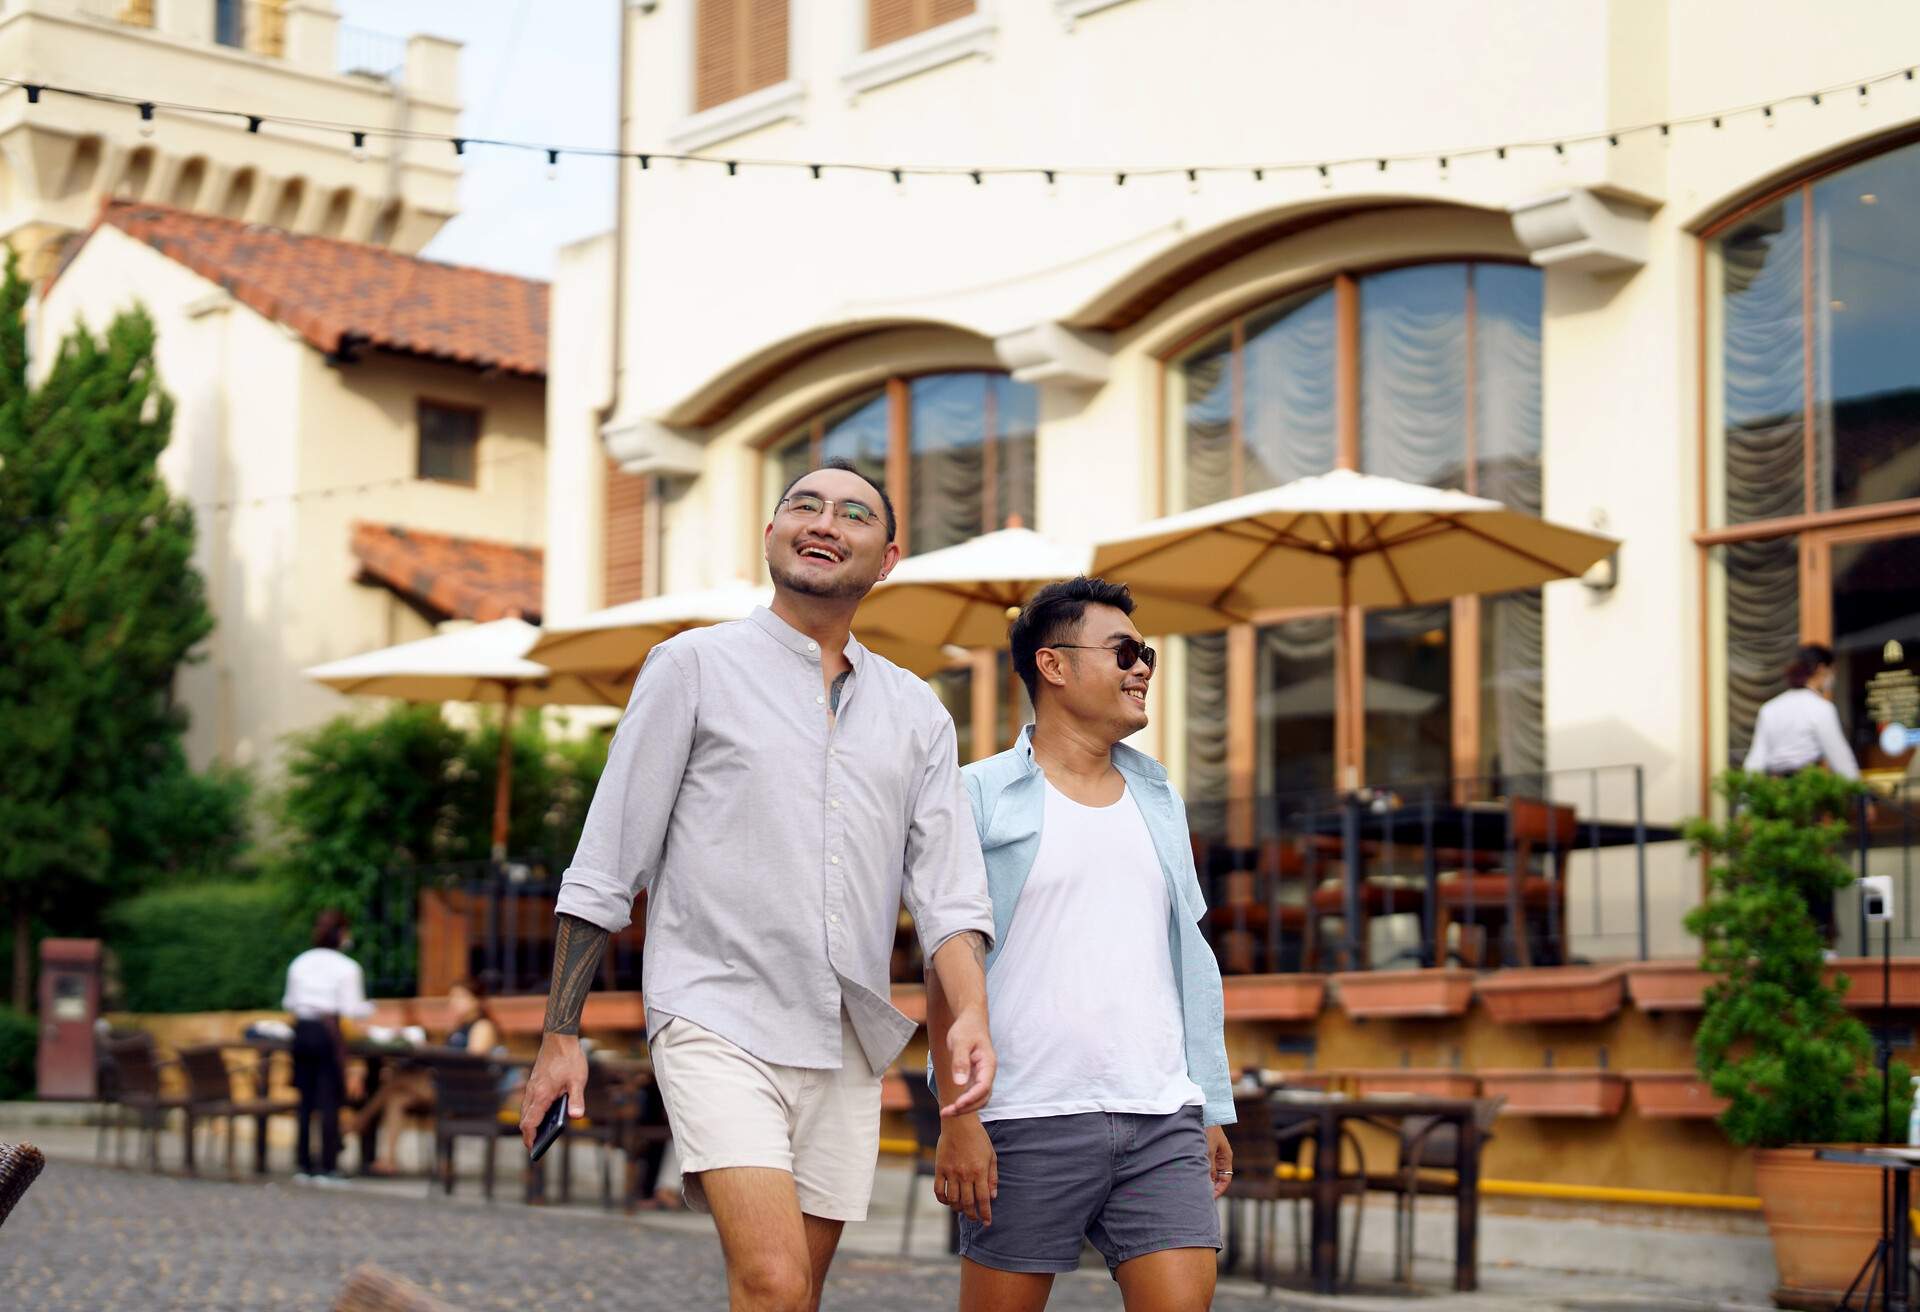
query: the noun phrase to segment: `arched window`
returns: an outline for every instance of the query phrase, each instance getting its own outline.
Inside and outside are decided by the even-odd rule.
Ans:
[[[987,531],[1034,523],[1035,389],[996,372],[964,371],[901,377],[847,399],[791,429],[766,449],[763,484],[768,511],[791,480],[825,459],[845,459],[888,491],[895,503],[903,551],[924,552],[958,544]]]
[[[1914,750],[1884,751],[1880,731],[1890,723],[1912,724],[1920,697],[1920,614],[1912,581],[1920,576],[1920,363],[1920,228],[1920,142],[1812,176],[1758,198],[1706,232],[1705,268],[1708,521],[1698,539],[1708,554],[1713,624],[1709,704],[1717,708],[1716,756],[1736,766],[1745,756],[1758,706],[1783,689],[1782,670],[1799,642],[1824,642],[1836,650],[1835,702],[1863,769],[1900,773],[1914,767]]]
[[[181,167],[172,187],[169,203],[177,208],[192,209],[197,206],[205,181],[207,167],[205,157],[194,156]]]
[[[1219,326],[1168,360],[1167,511],[1185,509],[1343,467],[1494,498],[1534,514],[1541,512],[1540,272],[1526,265],[1453,261],[1393,268],[1308,286]],[[1351,633],[1338,634],[1331,615],[1277,614],[1240,645],[1223,635],[1188,639],[1184,663],[1187,791],[1200,802],[1332,787],[1341,764],[1361,765],[1371,782],[1474,781],[1469,791],[1503,791],[1511,778],[1543,770],[1540,594],[1529,593],[1367,614]],[[1336,750],[1336,662],[1350,643],[1363,649],[1364,762],[1341,763]],[[1242,685],[1254,692],[1251,704],[1232,705],[1226,690]],[[1230,670],[1240,660],[1252,664],[1253,678],[1233,680]],[[1229,751],[1229,740],[1246,733],[1249,750]],[[1456,709],[1455,696],[1474,689],[1472,705]],[[1252,771],[1236,778],[1233,760],[1252,761]]]

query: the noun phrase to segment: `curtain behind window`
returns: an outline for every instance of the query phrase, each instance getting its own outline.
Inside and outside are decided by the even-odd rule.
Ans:
[[[1725,519],[1730,525],[1800,512],[1804,509],[1804,357],[1801,204],[1795,195],[1747,219],[1721,239],[1725,453]]]
[[[914,379],[910,385],[911,446],[909,483],[911,505],[908,513],[913,551],[921,553],[958,544],[982,533],[986,430],[989,419],[989,375],[976,373],[932,375]]]
[[[1254,492],[1334,469],[1336,460],[1335,379],[1335,297],[1330,287],[1252,318],[1246,326],[1243,358],[1244,400],[1243,430],[1246,447],[1242,492]]]
[[[1801,638],[1798,538],[1785,538],[1730,544],[1720,549],[1726,580],[1726,633],[1728,765],[1739,767],[1751,743],[1753,727],[1760,705],[1784,689],[1783,672]]]
[[[1184,493],[1175,509],[1188,509],[1232,497],[1232,334],[1223,334],[1188,357],[1179,367],[1185,395],[1182,419],[1184,464]]]
[[[1187,736],[1185,795],[1190,806],[1217,806],[1226,802],[1228,789],[1227,756],[1227,640],[1224,632],[1189,636],[1184,639],[1186,656],[1185,701]]]
[[[1360,283],[1361,327],[1361,466],[1366,472],[1433,487],[1462,488],[1465,482],[1467,403],[1467,265],[1431,265],[1395,270],[1365,278]]]

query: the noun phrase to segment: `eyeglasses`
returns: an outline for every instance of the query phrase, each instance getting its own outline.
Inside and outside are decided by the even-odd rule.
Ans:
[[[1115,646],[1094,646],[1075,644],[1048,644],[1055,649],[1095,650],[1112,652],[1116,657],[1118,669],[1124,671],[1131,669],[1138,660],[1150,671],[1156,667],[1157,655],[1154,648],[1132,638],[1123,638]]]
[[[808,494],[797,494],[783,498],[776,508],[786,510],[799,517],[810,519],[830,510],[837,519],[860,526],[879,525],[881,517],[878,512],[863,502],[855,500],[835,500]]]

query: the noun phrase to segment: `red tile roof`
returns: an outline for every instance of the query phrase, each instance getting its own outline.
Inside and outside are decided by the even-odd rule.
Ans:
[[[544,283],[468,267],[443,264],[369,245],[307,235],[140,202],[110,199],[103,207],[99,223],[115,227],[222,287],[242,303],[298,332],[309,344],[332,355],[364,346],[542,378],[547,370],[548,286]]]
[[[362,577],[385,585],[427,609],[446,617],[486,621],[515,616],[538,623],[542,601],[543,554],[540,549],[416,530],[397,525],[354,522],[350,549],[361,565]]]

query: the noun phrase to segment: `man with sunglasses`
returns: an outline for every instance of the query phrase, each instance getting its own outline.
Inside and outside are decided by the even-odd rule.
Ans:
[[[956,1113],[983,1105],[994,1081],[982,965],[993,925],[978,842],[968,822],[952,720],[926,682],[865,649],[848,631],[859,601],[898,561],[893,508],[885,492],[843,462],[808,472],[785,489],[763,537],[775,598],[746,620],[693,631],[655,647],[640,672],[559,896],[554,970],[541,1050],[523,1101],[522,1133],[528,1144],[555,1098],[582,1114],[588,1071],[578,1040],[586,996],[610,935],[627,926],[636,894],[647,891],[643,984],[651,1062],[673,1126],[687,1201],[711,1210],[723,1245],[733,1309],[814,1309],[845,1221],[865,1218],[877,1159],[881,1078],[917,1027],[890,1004],[889,961],[903,897],[915,920],[929,963],[958,1014],[939,1049]]]
[[[1220,1234],[1215,1202],[1232,1179],[1231,1153],[1221,1126],[1234,1120],[1218,968],[1197,924],[1205,910],[1191,855],[1184,808],[1159,763],[1121,742],[1147,725],[1146,694],[1156,661],[1132,622],[1133,599],[1123,585],[1081,577],[1042,589],[1011,625],[1012,658],[1035,710],[1016,747],[963,770],[984,852],[994,914],[994,950],[987,958],[987,989],[999,1076],[983,1110],[946,1119],[937,1152],[936,1194],[960,1212],[961,1312],[1035,1312],[1045,1306],[1055,1274],[1077,1268],[1084,1239],[1102,1251],[1130,1312],[1198,1312],[1211,1304]],[[929,1037],[936,1053],[955,1018],[942,978],[929,975]]]

